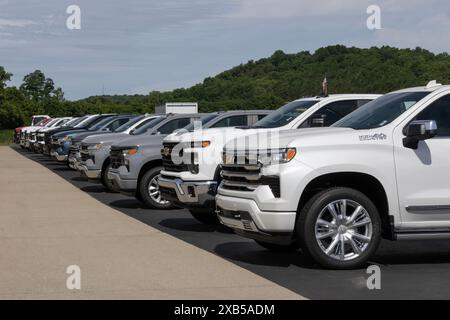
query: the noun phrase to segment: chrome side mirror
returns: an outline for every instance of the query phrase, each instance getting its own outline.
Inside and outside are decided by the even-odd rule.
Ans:
[[[417,149],[419,141],[429,140],[437,135],[437,125],[435,120],[417,120],[411,122],[405,127],[403,132],[406,137],[403,140],[403,144],[406,148]]]

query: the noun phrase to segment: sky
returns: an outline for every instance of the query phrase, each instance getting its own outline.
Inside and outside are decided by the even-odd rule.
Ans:
[[[270,56],[276,50],[293,53],[305,50],[314,51],[323,46],[341,44],[349,46],[366,47],[387,45],[404,48],[414,48],[419,46],[437,53],[450,51],[450,0],[318,0],[311,1],[295,0],[70,0],[0,0],[0,64],[14,75],[9,85],[20,85],[24,76],[37,69],[41,70],[64,90],[66,99],[75,100],[93,95],[108,94],[146,94],[154,89],[162,91],[191,86],[232,67],[248,61]],[[370,30],[367,26],[367,8],[371,5],[377,5],[380,9],[381,29]],[[70,5],[77,5],[80,9],[81,29],[68,29],[66,22],[70,15],[66,11]]]

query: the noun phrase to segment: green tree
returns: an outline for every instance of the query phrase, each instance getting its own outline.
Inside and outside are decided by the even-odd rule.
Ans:
[[[23,82],[20,87],[20,89],[26,98],[36,102],[40,102],[54,98],[58,100],[62,101],[64,96],[61,88],[55,88],[54,81],[50,78],[46,78],[43,72],[39,70],[37,70],[23,77]]]
[[[3,68],[5,67],[0,66],[0,89],[2,89],[6,87],[6,82],[10,81],[12,74],[8,72]]]

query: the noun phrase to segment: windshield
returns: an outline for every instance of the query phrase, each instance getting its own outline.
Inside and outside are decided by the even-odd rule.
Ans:
[[[212,120],[218,117],[218,114],[211,114],[196,120],[192,122],[187,126],[184,129],[188,131],[194,131],[194,127],[196,126],[200,126],[200,122],[202,127],[203,127],[209,123]]]
[[[76,125],[78,122],[79,124],[80,118],[74,118],[70,120],[63,124],[64,127],[67,127]]]
[[[145,133],[161,122],[167,118],[165,117],[159,117],[149,122],[144,126],[132,132],[132,135],[140,135]]]
[[[366,104],[352,113],[343,118],[334,124],[333,127],[343,127],[355,129],[370,129],[382,127],[390,123],[430,93],[422,91],[420,92],[408,92],[387,94]]]
[[[105,118],[89,128],[90,131],[98,131],[102,129],[104,127],[111,123],[114,119],[110,117],[106,117],[108,118]]]
[[[59,119],[55,124],[54,122],[53,127],[55,127],[60,126],[66,122],[67,122],[67,119]]]
[[[72,124],[72,126],[77,127],[77,128],[85,125],[85,121],[88,121],[86,120],[90,117],[89,116],[85,116],[83,117],[82,117],[79,119],[78,120],[75,124]]]
[[[46,118],[48,117],[33,117],[31,123],[32,127],[33,125],[37,125],[44,120],[48,119]]]
[[[135,124],[140,121],[145,117],[143,116],[137,116],[139,117],[132,118],[127,122],[121,126],[116,129],[115,132],[123,132],[125,131]]]
[[[86,121],[81,124],[81,127],[87,128],[88,129],[94,126],[105,118],[100,116],[93,116],[89,118]]]
[[[55,123],[59,121],[59,119],[54,119],[52,120],[47,123],[46,123],[45,127],[48,127],[46,128],[52,127]]]
[[[302,100],[300,101],[295,101],[291,102],[276,110],[259,121],[252,126],[255,128],[275,128],[283,126],[289,123],[309,108],[319,102],[318,100]]]

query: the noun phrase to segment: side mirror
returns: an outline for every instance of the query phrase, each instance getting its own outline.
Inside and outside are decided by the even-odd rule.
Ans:
[[[419,141],[429,140],[437,135],[437,125],[435,120],[417,120],[412,122],[407,126],[406,126],[403,132],[406,137],[403,140],[403,144],[406,148],[417,149]]]
[[[133,135],[135,133],[136,129],[132,129],[129,133],[131,135]]]
[[[325,117],[327,117],[323,114],[314,114],[310,119],[310,127],[324,127],[325,123]]]

